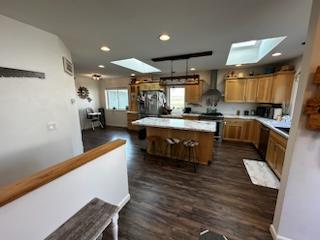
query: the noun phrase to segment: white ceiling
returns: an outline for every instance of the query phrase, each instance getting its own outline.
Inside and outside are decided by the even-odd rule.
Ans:
[[[195,67],[202,70],[227,68],[225,64],[231,44],[235,42],[281,36],[288,36],[275,50],[283,53],[282,57],[274,58],[269,55],[260,61],[259,65],[293,58],[302,54],[304,47],[300,44],[305,41],[306,37],[311,5],[312,0],[178,0],[68,0],[0,0],[0,13],[58,35],[66,44],[71,51],[77,73],[101,73],[110,77],[117,76],[128,76],[132,71],[113,65],[110,61],[134,57],[151,64],[165,72],[170,72],[170,62],[152,63],[151,58],[211,50],[215,51],[213,56],[190,59],[190,67]],[[171,39],[167,42],[162,42],[157,38],[161,32],[170,33]],[[174,62],[174,70],[178,72],[184,71],[186,62]],[[101,45],[106,45],[112,48],[110,52],[104,53],[99,50]],[[98,69],[99,64],[105,65],[105,69]]]

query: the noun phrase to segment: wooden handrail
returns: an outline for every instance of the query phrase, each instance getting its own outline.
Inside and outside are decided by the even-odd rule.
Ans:
[[[117,148],[125,144],[127,142],[124,140],[118,139],[113,141],[112,141],[88,151],[82,154],[38,172],[32,175],[19,180],[8,185],[0,188],[0,207],[38,188],[50,182],[71,171]]]

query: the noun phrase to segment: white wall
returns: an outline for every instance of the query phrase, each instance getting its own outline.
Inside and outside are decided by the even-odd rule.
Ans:
[[[77,98],[77,102],[80,119],[81,127],[81,129],[84,129],[91,128],[91,123],[87,118],[86,108],[93,108],[96,112],[101,107],[99,93],[100,93],[99,88],[99,81],[93,80],[91,78],[82,76],[76,76],[75,80],[76,88],[77,90],[80,86],[85,87],[89,90],[89,97],[93,100],[90,102],[86,99],[81,99],[78,95]]]
[[[312,240],[319,239],[320,233],[319,223],[320,209],[320,194],[319,190],[320,182],[320,136],[319,132],[305,129],[306,119],[306,115],[302,113],[304,104],[314,93],[316,87],[312,82],[313,74],[316,70],[316,67],[320,65],[320,0],[315,0],[312,11],[305,54],[302,61],[301,79],[299,86],[295,107],[295,111],[285,158],[280,190],[278,196],[273,225],[270,227],[275,239]]]
[[[125,110],[107,110],[106,107],[105,89],[124,88],[128,88],[129,86],[130,80],[131,82],[130,78],[117,78],[115,79],[104,79],[100,81],[100,101],[102,106],[106,109],[106,114],[105,112],[106,118],[106,124],[110,126],[123,127],[127,127],[127,111]]]
[[[125,150],[125,145],[124,145],[88,163],[29,193],[5,205],[0,208],[0,227],[1,239],[6,240],[19,240],[23,239],[42,240],[56,229],[91,200],[97,197],[109,203],[123,207],[130,198],[128,187],[128,181]]]
[[[64,72],[62,62],[62,55],[72,60],[70,53],[61,40],[56,36],[33,27],[0,15],[0,27],[1,31],[0,38],[0,66],[5,67],[44,72],[46,75],[46,79],[28,78],[0,78],[0,117],[1,121],[0,130],[1,134],[0,143],[1,148],[0,155],[0,185],[2,185],[46,167],[75,155],[82,153],[83,149],[77,106],[71,103],[71,99],[75,97],[75,85],[73,77]],[[57,127],[56,131],[47,131],[47,122],[55,122]]]

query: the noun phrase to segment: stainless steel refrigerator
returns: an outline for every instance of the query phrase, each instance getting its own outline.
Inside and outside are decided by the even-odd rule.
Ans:
[[[159,116],[161,113],[161,107],[163,107],[166,102],[166,96],[164,92],[155,90],[151,90],[149,91],[143,91],[138,99],[139,105],[138,103],[140,117],[153,116]]]

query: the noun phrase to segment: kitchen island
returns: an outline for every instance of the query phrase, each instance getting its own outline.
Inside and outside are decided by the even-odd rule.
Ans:
[[[208,121],[188,120],[182,119],[160,118],[148,117],[132,122],[133,125],[144,127],[146,128],[147,136],[147,150],[148,154],[161,156],[174,159],[178,159],[188,161],[187,148],[186,150],[181,141],[186,140],[196,140],[199,144],[196,148],[196,156],[199,163],[205,165],[212,161],[213,157],[214,139],[214,134],[216,130],[216,122]],[[180,143],[175,146],[171,152],[167,145],[166,138],[179,139]]]

